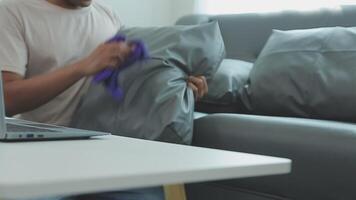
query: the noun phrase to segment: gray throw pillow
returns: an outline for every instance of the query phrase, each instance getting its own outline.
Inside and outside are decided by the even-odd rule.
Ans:
[[[207,95],[200,100],[203,102],[215,104],[222,104],[224,105],[233,104],[240,99],[240,94],[242,89],[246,83],[253,65],[253,63],[247,62],[240,60],[228,59],[224,59],[219,68],[212,79],[209,83],[209,90]]]
[[[321,28],[302,30],[280,31],[274,30],[272,34],[258,58],[251,72],[249,81],[244,91],[244,101],[255,113],[276,115],[351,121],[356,121],[356,94],[354,88],[356,84],[356,28],[331,27],[333,28]]]
[[[247,110],[241,99],[241,93],[248,79],[253,63],[248,62],[240,60],[232,59],[224,59],[219,68],[215,74],[212,79],[208,84],[209,88],[208,94],[203,97],[202,99],[197,102],[196,109],[197,111],[209,113],[223,112],[240,113],[247,113]]]
[[[158,27],[139,27],[126,29],[120,32],[128,37],[129,40],[136,39],[140,39],[144,41],[152,58],[163,60],[169,64],[178,67],[188,75],[204,75],[209,81],[217,70],[225,55],[225,48],[218,23],[216,22],[209,23],[197,25],[184,26],[176,25],[178,26]]]
[[[107,131],[117,135],[176,143],[190,144],[192,139],[194,104],[194,98],[192,90],[188,88],[186,82],[188,75],[203,75],[209,78],[213,76],[225,55],[225,50],[218,23],[214,23],[192,26],[130,28],[119,32],[126,35],[130,39],[140,39],[146,42],[151,58],[141,63],[137,63],[122,71],[119,77],[119,83],[125,93],[124,99],[120,103],[113,99],[101,85],[91,85],[88,92],[83,99],[73,119],[72,126],[85,129]]]

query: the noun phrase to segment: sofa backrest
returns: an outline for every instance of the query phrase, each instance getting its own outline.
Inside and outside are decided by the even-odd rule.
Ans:
[[[347,5],[333,8],[326,8],[310,11],[287,11],[264,13],[251,13],[227,15],[191,15],[180,18],[176,23],[178,25],[190,25],[209,22],[216,20],[219,22],[220,27],[225,43],[227,54],[227,58],[238,59],[253,62],[255,61],[271,33],[273,29],[285,30],[300,29],[323,27],[343,26],[348,27],[356,26],[356,5]]]

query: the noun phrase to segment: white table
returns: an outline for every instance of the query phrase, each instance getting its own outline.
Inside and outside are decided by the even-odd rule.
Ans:
[[[186,146],[155,142],[114,136],[105,136],[87,140],[59,141],[12,143],[0,143],[0,199],[33,198],[62,195],[68,195],[97,192],[115,191],[153,186],[174,184],[247,177],[288,173],[291,168],[291,161],[287,159],[233,152]]]

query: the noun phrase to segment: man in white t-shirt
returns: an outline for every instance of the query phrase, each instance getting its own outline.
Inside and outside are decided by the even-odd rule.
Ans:
[[[127,56],[132,51],[126,43],[119,43],[103,44],[120,29],[121,25],[119,18],[115,12],[102,4],[100,0],[5,0],[1,2],[0,13],[0,67],[3,74],[6,112],[9,117],[20,113],[21,118],[28,120],[59,125],[68,125],[75,109],[88,84],[88,77],[95,74],[108,66],[118,66]],[[207,91],[207,85],[204,77],[190,77],[188,83],[194,91],[197,97],[202,97]]]
[[[94,1],[92,5],[90,0],[68,0],[64,1],[52,0],[3,0],[0,6],[0,23],[1,27],[0,34],[0,66],[3,73],[6,113],[10,116],[21,113],[21,118],[33,121],[62,125],[68,125],[72,115],[81,97],[85,91],[88,77],[102,70],[108,66],[115,66],[124,60],[131,50],[126,43],[119,43],[103,44],[106,40],[114,35],[119,29],[121,25],[119,19],[113,11],[104,6],[98,1]]]
[[[0,67],[3,77],[6,113],[8,117],[19,114],[21,118],[28,120],[59,125],[68,125],[81,97],[86,91],[89,77],[108,67],[120,66],[132,51],[131,47],[124,42],[105,44],[108,39],[115,35],[121,26],[119,18],[115,12],[102,4],[100,0],[2,0],[0,4]],[[109,198],[107,194],[94,196],[90,199],[134,199],[139,198],[143,192],[145,199],[162,199],[161,189],[154,189],[153,196],[145,195],[151,190],[136,192],[127,192],[127,196],[115,193],[111,193]],[[197,97],[202,97],[207,91],[207,85],[204,77],[190,77],[188,83]]]

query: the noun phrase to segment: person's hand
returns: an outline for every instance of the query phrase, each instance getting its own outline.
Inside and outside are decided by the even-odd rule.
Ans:
[[[188,86],[193,90],[196,101],[197,100],[203,97],[208,91],[208,85],[205,77],[203,76],[189,76],[187,82]]]
[[[114,42],[112,43],[107,43],[99,45],[88,57],[82,60],[79,66],[79,70],[84,76],[88,76],[93,75],[107,68],[114,68],[120,66],[127,58],[132,52],[134,47],[126,42]]]

